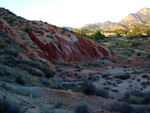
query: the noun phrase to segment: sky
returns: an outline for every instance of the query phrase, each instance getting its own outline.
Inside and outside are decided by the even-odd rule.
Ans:
[[[0,7],[4,7],[4,8],[8,9],[14,13],[19,16],[21,16],[29,20],[41,20],[60,27],[62,26],[73,27],[80,27],[86,24],[100,22],[104,22],[108,20],[115,22],[121,21],[124,17],[131,13],[135,13],[139,10],[146,7],[150,8],[150,0],[0,0]]]

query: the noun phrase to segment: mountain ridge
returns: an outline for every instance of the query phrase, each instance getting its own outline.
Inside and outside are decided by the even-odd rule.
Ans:
[[[98,29],[106,29],[106,30],[110,29],[115,30],[113,29],[118,29],[123,28],[121,29],[126,29],[130,28],[130,24],[132,27],[132,25],[141,24],[150,24],[150,8],[144,8],[140,10],[135,13],[131,13],[125,17],[120,21],[115,23],[110,21],[105,21],[104,23],[96,22],[100,24],[93,23],[95,24],[87,24],[77,29],[89,29],[93,28]],[[127,26],[125,27],[121,26],[123,25]]]
[[[144,8],[135,13],[132,13],[127,16],[122,20],[119,22],[120,24],[129,25],[136,24],[134,23],[141,24],[145,24],[150,22],[148,21],[150,18],[150,9],[148,8]]]
[[[112,25],[116,24],[114,23],[116,22],[112,22],[108,20],[102,23],[98,22],[91,24],[87,24],[81,27],[77,28],[78,29],[86,29],[91,28],[89,29],[94,28],[99,28],[99,29]]]
[[[13,38],[18,44],[19,42],[19,46],[23,49],[28,53],[33,54],[36,58],[43,59],[49,61],[72,62],[84,62],[91,61],[91,62],[95,59],[101,58],[105,56],[109,57],[115,55],[115,54],[99,44],[94,41],[76,34],[65,29],[60,28],[41,21],[29,21],[20,17],[18,17],[14,14],[7,10],[1,8],[0,11],[0,29],[5,32],[8,36]],[[24,54],[25,57],[29,57],[27,58],[31,60],[33,59],[29,56]]]

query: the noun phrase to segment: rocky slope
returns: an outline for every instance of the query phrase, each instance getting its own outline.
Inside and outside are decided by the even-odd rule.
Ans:
[[[121,21],[118,23],[123,24],[129,25],[136,24],[142,24],[149,23],[150,21],[149,22],[150,16],[150,9],[148,8],[144,8],[135,13],[130,14],[127,16]]]
[[[115,23],[108,20],[109,21],[106,21],[103,23],[98,22],[93,24],[87,24],[77,29],[102,29],[106,27],[115,25]]]
[[[122,30],[131,29],[135,27],[134,25],[145,24],[150,24],[150,9],[148,8],[144,8],[140,10],[135,13],[132,13],[130,14],[120,21],[115,23],[108,21],[107,21],[103,23],[99,23],[99,22],[92,24],[87,24],[84,26],[79,28],[79,29],[83,29],[96,30],[100,29],[109,30],[124,29]]]
[[[49,61],[60,61],[65,62],[63,61],[72,62],[82,62],[93,61],[93,59],[96,59],[101,58],[107,56],[107,57],[112,56],[115,54],[106,48],[89,39],[70,32],[68,31],[46,23],[37,21],[29,21],[22,18],[18,17],[12,13],[3,9],[0,9],[0,17],[1,15],[0,22],[0,29],[5,32],[8,36],[13,38],[18,42],[20,47],[24,49],[26,52],[34,54],[37,58],[40,58],[45,59]],[[27,56],[30,60],[29,56]],[[35,47],[30,47],[33,46]]]
[[[59,28],[40,21],[29,21],[17,16],[8,10],[0,9],[0,113],[74,113],[117,113],[150,113],[149,103],[150,105],[150,68],[150,62],[149,45],[150,39],[137,41],[125,39],[109,40],[110,45],[108,47],[120,55],[121,56],[112,56],[115,54],[104,47],[86,38],[70,32],[64,29]],[[104,57],[106,56],[111,56],[113,57]]]

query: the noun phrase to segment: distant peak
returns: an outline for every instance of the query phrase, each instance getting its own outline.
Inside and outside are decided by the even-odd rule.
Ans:
[[[103,23],[113,23],[109,20],[108,20]]]
[[[141,13],[146,15],[149,14],[150,14],[150,8],[144,8],[140,10],[136,13]]]
[[[142,10],[150,10],[150,8],[146,8],[148,7],[141,9]]]

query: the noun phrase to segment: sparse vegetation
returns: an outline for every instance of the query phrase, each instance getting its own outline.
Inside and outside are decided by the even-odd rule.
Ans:
[[[97,89],[96,94],[98,96],[105,97],[103,98],[108,98],[109,96],[108,92],[103,89]]]
[[[58,108],[56,109],[63,107],[63,103],[64,105],[63,101],[57,101],[59,102],[55,103],[54,108]]]
[[[41,67],[40,69],[42,70],[47,78],[54,77],[55,73],[55,72],[45,67]]]
[[[12,102],[13,101],[10,102],[7,97],[8,96],[3,96],[3,99],[0,99],[0,113],[23,113],[25,112],[21,111],[21,107],[17,104]]]
[[[108,92],[102,89],[99,89],[95,87],[92,83],[93,82],[91,82],[88,80],[84,80],[82,84],[81,82],[81,92],[82,92],[87,95],[93,95],[100,96],[106,98],[108,98]]]
[[[85,63],[84,66],[91,67],[100,67],[100,64],[88,62],[89,63]]]
[[[131,104],[136,104],[140,105],[145,104],[146,105],[150,104],[150,92],[146,93],[141,92],[137,91],[133,91],[132,93],[125,93],[125,95],[123,101],[124,101]]]
[[[82,92],[88,95],[95,95],[96,93],[96,88],[90,81],[86,80],[82,83],[81,82],[81,86]]]
[[[8,23],[12,24],[15,20],[16,22],[16,19],[10,16],[6,16],[2,18],[5,19]]]
[[[132,113],[132,111],[130,105],[126,103],[114,103],[110,105],[107,109],[108,111],[113,112],[127,113]]]
[[[129,79],[131,75],[128,73],[124,73],[126,74],[116,75],[115,78],[118,78],[124,80]]]
[[[89,109],[88,105],[87,105],[83,103],[84,104],[80,104],[76,106],[74,111],[76,112],[74,113],[90,113],[90,109]]]
[[[0,113],[22,113],[22,109],[34,110],[43,113],[73,113],[71,112],[79,113],[91,113],[91,108],[98,110],[106,110],[111,112],[130,113],[149,113],[150,97],[149,87],[150,83],[149,68],[150,48],[149,44],[150,40],[149,33],[149,26],[146,27],[141,25],[134,26],[133,31],[127,30],[117,29],[113,31],[107,31],[96,29],[99,31],[84,29],[70,32],[70,31],[63,28],[59,31],[59,27],[51,25],[46,22],[30,21],[17,16],[11,12],[0,7],[0,15],[3,22],[0,29],[0,99]],[[112,50],[117,55],[110,57],[104,55],[106,54],[102,52],[104,57],[100,59],[96,57],[93,57],[93,62],[66,62],[69,61],[75,61],[79,58],[75,53],[75,58],[65,59],[61,59],[61,58],[72,54],[62,54],[68,48],[63,48],[62,40],[71,40],[76,43],[72,45],[80,45],[79,50],[84,53],[82,50],[79,37],[82,39],[80,35],[92,39],[104,46],[105,46]],[[48,51],[58,49],[60,57],[60,61],[50,61],[56,55]],[[103,33],[116,33],[116,38],[109,37],[105,37]],[[99,45],[92,41],[90,42],[95,45],[92,54],[98,54],[95,49]],[[8,91],[11,101],[2,96]],[[72,109],[75,103],[85,101],[86,104],[80,103],[73,109]],[[56,73],[49,67],[55,67]],[[71,48],[72,52],[73,52],[78,48]],[[54,42],[59,45],[50,44]],[[145,31],[145,36],[141,36]],[[69,46],[70,42],[66,44]],[[73,34],[75,31],[77,34]],[[89,44],[85,45],[89,47]],[[111,98],[107,100],[106,98]],[[19,105],[15,103],[16,101]],[[82,41],[83,45],[84,41]]]
[[[16,83],[20,84],[21,85],[25,85],[25,80],[20,76],[19,75],[16,79]]]

